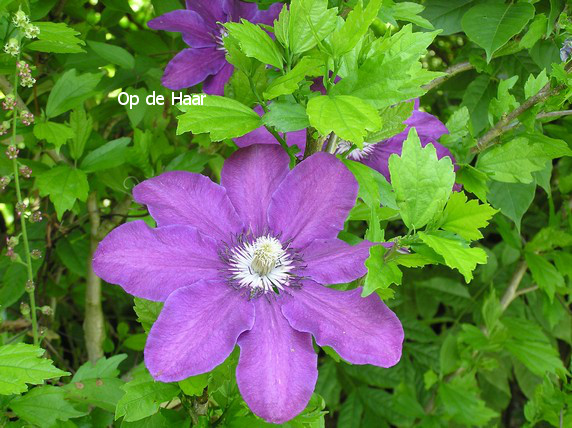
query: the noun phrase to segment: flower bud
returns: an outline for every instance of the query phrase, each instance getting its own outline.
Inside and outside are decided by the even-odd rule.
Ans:
[[[20,174],[25,178],[28,179],[30,178],[32,174],[32,170],[30,167],[26,166],[22,166],[19,170]]]
[[[10,95],[7,95],[2,103],[2,106],[4,110],[12,110],[15,108],[16,104],[16,100],[14,96],[15,95],[8,94]]]
[[[19,238],[14,236],[10,237],[7,237],[6,240],[7,247],[13,248],[17,246],[19,243]]]
[[[53,315],[53,311],[51,307],[49,306],[42,306],[40,309],[42,314],[48,316],[49,316]]]
[[[8,54],[12,56],[16,56],[20,53],[20,48],[18,40],[14,38],[12,38],[5,44],[4,49],[4,51]]]
[[[29,24],[29,19],[27,15],[21,10],[19,10],[13,15],[12,19],[12,23],[17,27],[24,27]]]
[[[24,36],[29,39],[33,39],[38,37],[40,33],[40,29],[36,26],[31,24],[29,24],[24,27]]]
[[[35,288],[35,284],[34,281],[30,280],[27,280],[25,286],[25,291],[29,293],[30,293],[34,292]]]
[[[22,122],[25,126],[28,126],[34,123],[34,116],[32,113],[25,111],[24,110],[21,114],[21,118]]]
[[[47,328],[42,326],[40,328],[39,326],[38,332],[40,336],[44,336],[47,332]]]
[[[23,316],[28,316],[30,313],[30,308],[28,304],[24,302],[21,302],[20,305],[20,311]]]
[[[27,209],[27,205],[23,202],[17,202],[15,206],[16,213],[18,216],[19,217],[23,214],[24,214]]]
[[[37,260],[41,258],[42,257],[42,253],[41,250],[37,249],[33,249],[30,254],[32,259]]]
[[[6,176],[2,176],[4,177],[0,177],[0,190],[5,190],[11,181],[10,177]]]
[[[30,222],[34,223],[38,223],[42,221],[43,220],[43,216],[41,211],[36,211],[32,213],[30,217]]]
[[[22,76],[20,83],[22,87],[26,87],[31,88],[36,83],[36,79],[34,78],[30,75],[26,75]]]
[[[560,57],[562,61],[563,62],[567,62],[568,60],[572,55],[572,39],[569,39],[565,40],[560,51]]]
[[[8,159],[12,160],[17,158],[19,151],[19,150],[16,146],[12,144],[6,149],[5,153],[8,158]]]

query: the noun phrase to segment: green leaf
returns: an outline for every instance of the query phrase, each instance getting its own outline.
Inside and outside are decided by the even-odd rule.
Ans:
[[[89,412],[81,412],[75,409],[65,398],[65,391],[61,388],[53,386],[43,386],[35,388],[28,393],[13,400],[9,404],[13,412],[20,418],[36,426],[45,427],[53,426],[58,421],[64,421],[86,415]]]
[[[364,407],[360,399],[359,394],[354,391],[352,391],[348,396],[342,405],[338,417],[338,426],[346,428],[360,428],[362,415],[364,411]]]
[[[433,232],[419,232],[418,234],[420,239],[437,253],[442,256],[448,266],[458,270],[464,277],[466,282],[469,283],[473,277],[472,271],[476,268],[477,264],[485,264],[487,260],[487,255],[485,251],[480,248],[471,248],[466,241],[460,239],[454,235],[446,232],[438,231]]]
[[[425,9],[421,14],[430,21],[436,29],[442,29],[443,31],[440,35],[448,35],[460,32],[462,31],[461,20],[463,16],[478,0],[457,0],[453,1],[449,0],[430,0],[425,3]]]
[[[529,3],[522,2],[511,4],[505,4],[502,2],[489,2],[482,4],[478,4],[465,13],[462,19],[462,27],[469,39],[485,49],[488,63],[492,58],[493,54],[510,40],[514,36],[519,33],[534,16],[535,10],[534,6]]]
[[[464,426],[477,426],[479,427],[487,425],[489,421],[499,414],[487,407],[485,402],[479,398],[478,391],[476,387],[475,381],[468,376],[462,377],[456,376],[448,383],[443,383],[439,386],[438,393],[439,402],[443,405],[447,417]]]
[[[529,26],[529,28],[525,35],[522,38],[519,43],[520,46],[525,49],[530,49],[546,34],[546,30],[548,22],[546,15],[541,13],[536,15],[533,21]]]
[[[261,27],[250,22],[242,18],[240,23],[234,22],[228,22],[223,25],[228,31],[230,36],[237,40],[240,45],[242,51],[246,56],[255,58],[265,64],[269,64],[280,69],[283,65],[283,57],[276,44],[270,37]]]
[[[436,150],[432,144],[422,147],[416,131],[412,128],[407,139],[404,143],[401,157],[393,153],[389,159],[389,168],[392,182],[401,216],[406,226],[410,229],[419,229],[431,221],[444,207],[451,193],[455,178],[452,162],[449,157],[437,158]]]
[[[154,381],[150,374],[146,370],[142,370],[134,375],[133,379],[123,386],[125,394],[119,401],[115,413],[115,420],[124,417],[124,421],[130,422],[137,421],[157,413],[161,404],[177,396],[179,389],[175,384],[171,384]]]
[[[337,8],[328,9],[328,0],[292,0],[290,6],[288,24],[288,38],[291,53],[295,55],[305,52],[311,49],[319,43],[335,29],[337,24]]]
[[[481,154],[477,162],[477,168],[484,172],[497,181],[512,183],[530,183],[533,181],[532,172],[538,171],[542,170],[549,159],[538,144],[530,144],[528,139],[523,137],[518,137],[502,145],[497,145]]]
[[[439,224],[440,228],[455,233],[469,241],[481,239],[484,235],[477,229],[486,227],[489,221],[498,210],[493,209],[489,204],[481,204],[476,200],[467,201],[467,196],[462,192],[454,192],[451,196],[446,206]]]
[[[542,256],[529,252],[525,252],[525,258],[533,278],[539,288],[545,291],[551,301],[553,300],[556,289],[565,289],[565,281],[563,275],[557,270],[555,266]]]
[[[270,104],[268,112],[262,118],[264,124],[273,127],[280,132],[291,132],[304,129],[310,126],[306,110],[303,106],[297,103],[277,101]]]
[[[209,379],[209,373],[205,373],[190,377],[182,381],[178,382],[178,384],[181,389],[186,395],[193,396],[202,396],[205,387],[207,387]]]
[[[303,57],[294,68],[284,75],[280,76],[273,80],[263,93],[264,97],[268,100],[284,95],[290,94],[297,90],[300,82],[307,76],[318,76],[322,74],[323,60],[310,57]]]
[[[398,208],[392,188],[383,175],[371,168],[359,162],[354,161],[347,159],[342,160],[346,166],[352,173],[358,182],[359,186],[358,197],[362,199],[369,208],[376,208],[382,205],[397,210]]]
[[[487,186],[488,176],[482,172],[469,165],[465,165],[457,171],[456,178],[457,182],[463,185],[466,190],[474,194],[482,201],[487,201],[488,184]]]
[[[156,302],[140,298],[135,297],[134,300],[135,305],[134,310],[138,317],[137,321],[142,324],[145,331],[148,332],[153,324],[156,320],[160,313],[163,306],[163,302]]]
[[[78,382],[89,379],[108,378],[113,378],[118,376],[120,372],[118,368],[119,364],[127,358],[127,354],[120,354],[107,358],[102,356],[96,363],[88,362],[84,363],[77,371],[70,382]]]
[[[534,95],[538,93],[549,81],[545,71],[547,70],[543,69],[536,78],[532,73],[529,77],[524,86],[525,98],[529,98]]]
[[[253,110],[241,103],[232,99],[219,96],[210,95],[204,98],[204,102],[202,106],[194,105],[179,105],[179,109],[185,113],[177,117],[178,121],[177,136],[189,131],[195,134],[204,133],[210,133],[210,136],[213,141],[220,141],[224,139],[239,137],[261,126],[262,121],[259,115]]]
[[[92,41],[88,41],[87,44],[96,54],[108,62],[129,70],[133,69],[135,65],[135,59],[127,50],[121,47],[106,43]]]
[[[340,29],[334,32],[328,41],[331,44],[333,56],[338,58],[351,51],[365,34],[376,17],[383,0],[370,0],[365,9],[363,7],[361,1],[356,4],[352,11],[348,14],[344,24]]]
[[[528,209],[534,199],[536,183],[525,184],[515,183],[517,184],[507,183],[502,183],[494,181],[491,182],[489,191],[487,198],[491,205],[513,221],[516,225],[518,230],[520,231],[521,220],[524,214]]]
[[[554,227],[543,227],[526,245],[526,250],[532,252],[546,252],[558,248],[572,246],[572,234],[563,231]]]
[[[46,107],[46,114],[48,118],[52,118],[81,105],[83,101],[90,97],[94,94],[94,90],[101,78],[101,74],[89,74],[89,73],[78,75],[75,69],[71,69],[66,72],[58,79],[50,92]]]
[[[356,97],[341,95],[336,96],[316,96],[309,101],[307,107],[307,113],[309,118],[310,124],[314,127],[323,135],[327,135],[333,132],[342,139],[352,142],[361,147],[367,133],[378,130],[381,126],[381,121],[376,111],[372,106]]]
[[[21,343],[0,346],[0,394],[4,395],[17,394],[27,391],[28,388],[26,384],[42,384],[45,380],[66,376],[70,374],[55,367],[52,361],[42,357],[45,351],[39,347]]]
[[[50,200],[54,205],[56,210],[58,218],[60,221],[65,211],[71,210],[77,200],[86,201],[89,189],[89,185],[86,174],[84,171],[65,165],[59,165],[52,169],[38,175],[36,183],[39,189],[41,196],[49,196]]]
[[[73,130],[68,126],[64,124],[47,121],[45,122],[40,122],[34,125],[34,136],[40,140],[45,140],[49,143],[54,145],[58,151],[66,142],[68,140],[74,138],[75,135]]]
[[[42,52],[63,53],[76,53],[85,52],[80,46],[86,45],[84,41],[76,37],[80,33],[69,27],[64,23],[42,22],[33,23],[41,30],[37,40],[32,42],[26,46],[29,49]]]
[[[108,142],[87,154],[80,165],[81,169],[86,172],[93,172],[117,167],[124,164],[126,160],[127,147],[131,140],[129,137],[122,137]]]
[[[375,291],[387,289],[391,284],[401,284],[403,274],[395,261],[390,261],[386,262],[384,259],[384,255],[386,250],[383,246],[378,245],[370,248],[370,254],[365,263],[368,271],[362,293],[362,297],[368,296]]]
[[[369,134],[366,139],[366,142],[371,143],[376,143],[392,137],[400,133],[405,130],[407,126],[404,122],[411,116],[414,108],[414,102],[404,102],[394,106],[382,108],[379,113],[383,125],[380,130]]]
[[[72,130],[74,135],[71,141],[68,145],[72,159],[77,160],[82,157],[85,147],[93,128],[93,121],[91,117],[87,115],[83,109],[76,109],[70,113],[70,118],[69,125]]]
[[[427,48],[439,32],[413,33],[411,25],[407,25],[398,32],[390,37],[376,40],[371,48],[372,54],[362,64],[357,71],[344,78],[331,88],[330,95],[350,95],[366,101],[378,109],[394,105],[423,95],[427,91],[421,87],[442,74],[428,71],[421,66],[419,59],[426,54]]]

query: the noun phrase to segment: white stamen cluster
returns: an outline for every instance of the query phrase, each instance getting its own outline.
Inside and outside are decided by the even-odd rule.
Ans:
[[[355,149],[351,151],[347,157],[349,159],[359,161],[366,159],[373,153],[374,149],[375,143],[363,143],[363,149]],[[337,147],[336,154],[344,154],[348,152],[352,147],[352,143],[348,141],[344,140],[340,140]]]
[[[219,35],[215,36],[216,43],[217,44],[216,49],[216,50],[220,50],[225,52],[226,53],[228,52],[227,51],[224,44],[224,38],[228,36],[228,31],[226,28],[221,26],[219,30]]]
[[[290,285],[290,279],[293,273],[294,265],[292,258],[286,249],[285,250],[279,240],[274,237],[269,235],[260,237],[250,243],[246,241],[233,249],[229,259],[230,271],[233,281],[236,281],[240,287],[247,287],[251,289],[251,294],[264,293],[272,291],[280,291]]]

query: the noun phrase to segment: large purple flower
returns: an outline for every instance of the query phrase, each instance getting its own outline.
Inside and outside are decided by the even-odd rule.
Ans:
[[[177,10],[167,13],[149,21],[148,25],[151,29],[181,32],[185,43],[190,46],[179,53],[170,61],[165,70],[162,80],[163,85],[170,89],[177,90],[195,85],[204,81],[203,90],[207,94],[222,95],[224,91],[224,86],[232,74],[233,66],[226,61],[223,41],[226,31],[221,23],[236,21],[243,18],[253,23],[259,23],[271,25],[278,15],[282,5],[278,2],[265,11],[258,10],[256,3],[248,3],[237,0],[186,0],[186,10]]]
[[[352,246],[336,238],[357,197],[358,184],[346,167],[332,155],[318,152],[289,171],[289,156],[277,145],[254,145],[236,152],[224,163],[221,186],[203,176],[186,172],[168,172],[137,185],[134,190],[135,200],[146,205],[159,227],[151,228],[141,221],[127,223],[112,231],[100,244],[93,261],[94,271],[106,281],[120,285],[131,295],[166,303],[150,332],[145,349],[145,362],[154,379],[167,382],[177,381],[209,371],[224,361],[238,343],[240,355],[236,376],[241,394],[253,412],[270,422],[280,423],[291,419],[303,410],[311,397],[317,378],[317,357],[313,349],[312,335],[319,346],[331,346],[348,362],[388,367],[397,363],[401,356],[403,330],[397,316],[374,294],[362,299],[360,288],[349,291],[339,291],[322,285],[349,282],[366,274],[364,264],[372,244],[367,242]]]

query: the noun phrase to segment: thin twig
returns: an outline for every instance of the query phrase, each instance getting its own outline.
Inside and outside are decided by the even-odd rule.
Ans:
[[[421,87],[427,91],[429,91],[433,89],[456,75],[463,72],[473,69],[475,67],[469,62],[465,62],[456,64],[448,68],[444,71],[445,75],[438,77],[429,83]]]
[[[528,267],[525,261],[521,261],[513,275],[509,283],[509,285],[502,298],[500,303],[503,311],[507,309],[510,304],[517,296],[517,290],[528,268]]]
[[[555,118],[572,115],[572,110],[564,110],[562,111],[556,111],[539,113],[536,117],[538,119],[551,118]]]

